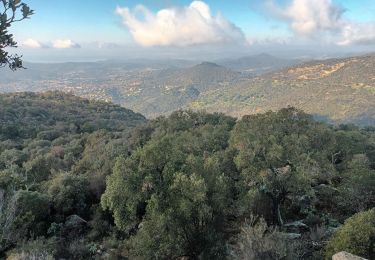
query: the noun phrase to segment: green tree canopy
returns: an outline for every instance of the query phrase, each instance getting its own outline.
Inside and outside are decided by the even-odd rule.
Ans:
[[[133,257],[158,258],[173,258],[185,256],[196,258],[202,254],[206,254],[211,257],[219,257],[224,251],[225,247],[223,243],[222,233],[225,217],[228,213],[233,197],[230,191],[230,177],[221,158],[222,152],[228,145],[229,134],[228,130],[232,127],[232,121],[223,116],[219,116],[215,119],[209,115],[186,112],[173,114],[170,120],[158,122],[154,133],[156,137],[148,142],[143,148],[138,150],[128,159],[121,157],[117,161],[113,174],[108,179],[106,192],[103,197],[102,204],[105,208],[113,211],[116,224],[123,230],[130,234],[134,233],[129,242],[130,251]]]

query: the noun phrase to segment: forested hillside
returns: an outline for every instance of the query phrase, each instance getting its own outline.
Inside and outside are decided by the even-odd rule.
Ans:
[[[12,259],[158,259],[322,259],[343,250],[368,258],[373,254],[375,191],[375,132],[373,128],[360,129],[352,125],[331,126],[313,120],[312,116],[291,107],[274,112],[245,116],[239,119],[217,113],[180,111],[148,121],[142,116],[109,103],[95,102],[56,92],[49,92],[42,94],[21,93],[0,95],[0,256]]]
[[[101,195],[105,188],[105,177],[111,173],[112,164],[115,157],[129,152],[129,145],[130,131],[138,125],[145,123],[144,117],[131,111],[109,103],[90,101],[58,92],[47,92],[42,94],[28,93],[8,94],[0,95],[0,250],[2,257],[7,250],[16,246],[23,247],[29,238],[46,237],[53,237],[57,239],[56,235],[60,227],[68,220],[90,220],[96,213]],[[61,240],[54,240],[54,252],[60,257],[68,256],[60,252],[69,245]],[[39,239],[37,243],[42,243],[44,248],[35,259],[45,259],[41,256],[50,248],[47,240]],[[70,237],[75,241],[80,238],[74,234]],[[74,231],[76,228],[73,223],[71,227]]]
[[[276,72],[270,73],[217,90],[212,90],[201,94],[195,101],[190,104],[191,108],[223,112],[235,116],[242,116],[248,114],[262,113],[271,110],[276,111],[287,106],[293,106],[332,122],[339,123],[353,123],[363,125],[375,125],[375,54],[355,57],[314,61],[293,66]]]
[[[143,116],[121,107],[110,103],[91,101],[60,92],[47,92],[42,94],[30,93],[6,94],[0,95],[0,119],[2,130],[2,139],[11,138],[20,138],[25,139],[30,138],[34,138],[38,135],[47,135],[54,131],[51,138],[56,138],[66,133],[77,133],[92,132],[96,130],[103,129],[116,132],[121,131],[128,131],[141,122],[146,120]],[[18,127],[22,123],[22,127]]]

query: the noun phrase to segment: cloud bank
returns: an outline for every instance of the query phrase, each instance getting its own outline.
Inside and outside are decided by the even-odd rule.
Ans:
[[[36,40],[30,38],[28,39],[27,39],[21,43],[22,46],[28,48],[36,49],[44,47],[43,46],[43,44]]]
[[[79,48],[80,48],[80,45],[76,43],[69,39],[58,39],[54,41],[52,45],[54,47],[52,48],[61,49]]]
[[[69,39],[58,39],[54,41],[51,43],[43,43],[37,40],[30,38],[28,39],[27,39],[21,43],[21,46],[25,48],[36,49],[46,48],[63,49],[80,48],[80,45]]]
[[[180,8],[171,8],[163,9],[154,14],[144,6],[139,5],[132,10],[126,7],[117,7],[116,14],[122,17],[123,23],[129,30],[135,41],[142,46],[186,46],[213,43],[231,43],[236,42],[245,43],[245,37],[242,30],[226,19],[220,14],[212,15],[210,8],[204,1],[193,1],[190,5]]]
[[[275,3],[274,0],[269,0],[267,5],[278,18],[288,22],[291,29],[296,35],[311,37],[321,37],[328,34],[330,38],[336,45],[369,44],[375,44],[375,22],[361,23],[345,18],[344,15],[346,10],[341,6],[336,4],[331,0],[292,0],[285,6],[280,6]]]

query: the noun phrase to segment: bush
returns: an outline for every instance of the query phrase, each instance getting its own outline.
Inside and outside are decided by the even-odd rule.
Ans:
[[[48,193],[52,199],[54,210],[55,208],[56,213],[66,217],[70,215],[75,214],[85,217],[89,214],[88,209],[88,201],[89,197],[88,186],[88,181],[85,177],[81,176],[77,176],[66,173],[67,174],[62,173],[50,181],[48,189]]]
[[[332,237],[326,247],[326,259],[331,259],[332,255],[339,252],[344,251],[363,257],[371,259],[374,259],[375,233],[375,208],[368,211],[358,213],[346,220],[344,225],[339,228]]]
[[[38,139],[52,141],[58,138],[61,134],[60,132],[53,130],[49,130],[47,131],[43,131],[38,133],[37,136]]]
[[[14,232],[21,232],[19,233],[27,232],[31,236],[39,235],[43,234],[46,230],[46,221],[49,216],[49,199],[47,195],[38,192],[28,191],[22,190],[17,192],[16,208],[16,212],[14,224],[15,228]]]
[[[12,260],[51,260],[55,258],[53,257],[54,251],[54,245],[53,241],[50,241],[43,238],[37,238],[39,239],[29,241],[20,245],[19,247],[11,251],[8,255],[7,259]]]
[[[275,228],[269,227],[263,219],[258,220],[253,217],[242,228],[235,245],[232,248],[231,253],[232,259],[247,259],[252,260],[261,259],[265,260],[284,259],[298,259],[296,245],[292,243],[285,233],[278,232]]]

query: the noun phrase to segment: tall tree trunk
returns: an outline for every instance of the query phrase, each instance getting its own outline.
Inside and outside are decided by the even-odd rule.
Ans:
[[[283,222],[280,209],[280,200],[276,198],[274,198],[272,199],[273,203],[273,215],[274,223],[278,225],[278,226],[282,226],[283,224]]]

